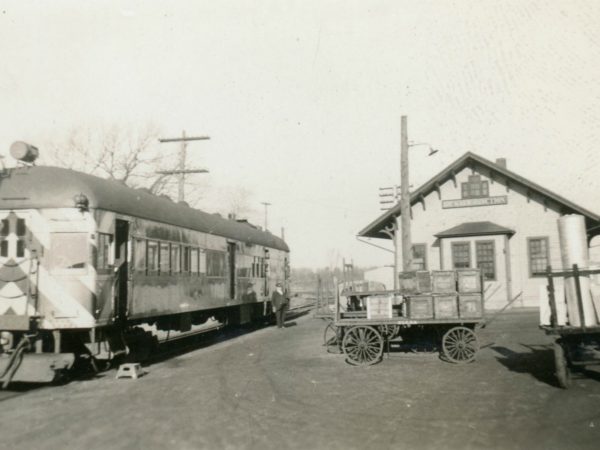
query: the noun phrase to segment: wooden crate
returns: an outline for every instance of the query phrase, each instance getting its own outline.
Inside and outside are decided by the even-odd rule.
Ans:
[[[481,286],[481,271],[478,269],[457,269],[457,275],[458,293],[479,293],[482,291]]]
[[[456,282],[455,271],[432,271],[432,289],[433,293],[442,294],[448,294],[456,292]]]
[[[458,308],[457,294],[452,295],[434,295],[433,298],[434,311],[434,315],[435,319],[458,318],[459,313]]]
[[[433,318],[433,297],[430,295],[414,295],[409,298],[409,317],[412,319],[428,319]]]
[[[432,290],[431,276],[429,271],[412,271],[410,272],[401,272],[399,275],[399,287],[401,292],[408,295],[415,294],[430,293]]]
[[[417,289],[418,293],[432,293],[432,284],[431,275],[429,271],[416,271],[416,279]]]
[[[459,294],[458,298],[459,308],[459,314],[461,318],[479,318],[483,316],[482,303],[482,294]]]

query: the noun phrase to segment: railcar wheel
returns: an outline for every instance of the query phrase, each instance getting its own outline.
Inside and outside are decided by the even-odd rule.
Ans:
[[[346,361],[354,365],[373,365],[381,359],[383,353],[384,343],[382,336],[376,329],[370,326],[356,326],[351,328],[345,333],[342,344],[343,351],[346,356]]]
[[[442,339],[443,354],[448,361],[455,363],[467,363],[473,361],[478,350],[479,346],[475,333],[469,328],[460,326],[452,328],[445,333]]]
[[[341,353],[340,347],[341,343],[342,329],[338,327],[332,322],[330,322],[325,329],[324,334],[324,345],[328,353]]]
[[[395,338],[399,334],[400,330],[400,326],[396,324],[385,324],[383,325],[379,325],[377,328],[379,332],[385,340],[390,340]]]
[[[564,348],[559,341],[554,343],[555,373],[560,387],[566,389],[571,385],[571,375],[567,360],[566,355]]]

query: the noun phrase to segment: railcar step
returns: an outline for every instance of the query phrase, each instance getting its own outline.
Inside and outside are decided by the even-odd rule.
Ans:
[[[145,374],[143,370],[140,363],[124,363],[119,366],[116,376],[116,379],[123,378],[128,378],[137,379]]]

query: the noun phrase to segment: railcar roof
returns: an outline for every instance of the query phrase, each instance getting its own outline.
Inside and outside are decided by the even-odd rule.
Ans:
[[[143,190],[130,188],[119,182],[105,179],[68,169],[44,166],[9,168],[0,178],[0,209],[22,209],[74,207],[74,196],[81,193],[89,199],[89,208],[106,210],[191,229],[240,241],[264,246],[289,252],[289,248],[283,240],[269,232],[257,229],[247,223],[240,223],[174,202],[167,198],[156,196]]]

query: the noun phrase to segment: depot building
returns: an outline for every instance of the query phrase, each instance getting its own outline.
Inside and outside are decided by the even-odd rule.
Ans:
[[[548,265],[557,268],[562,268],[557,220],[563,214],[579,214],[584,216],[589,241],[594,234],[600,233],[600,216],[523,177],[508,169],[505,158],[492,162],[469,151],[411,194],[411,230],[413,270],[448,270],[464,268],[480,268],[483,272],[486,310],[502,308],[515,298],[513,306],[538,306],[540,288],[546,285],[544,274]],[[395,241],[396,268],[402,269],[402,254],[400,204],[397,204],[360,231],[359,236],[371,238],[390,239]]]

